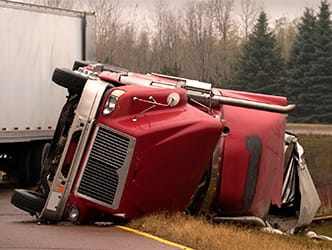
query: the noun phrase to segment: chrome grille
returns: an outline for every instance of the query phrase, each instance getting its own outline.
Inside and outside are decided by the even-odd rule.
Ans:
[[[89,154],[89,156],[83,171],[77,192],[81,195],[98,202],[112,207],[118,205],[113,203],[118,191],[122,193],[125,179],[123,174],[127,175],[127,173],[132,152],[131,148],[132,142],[131,144],[132,139],[129,137],[103,127],[99,127]]]

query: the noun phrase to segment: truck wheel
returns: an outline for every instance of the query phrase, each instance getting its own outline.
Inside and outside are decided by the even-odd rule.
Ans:
[[[39,177],[40,175],[40,186],[45,188],[46,186],[46,191],[48,186],[47,183],[47,176],[49,173],[46,161],[47,158],[51,147],[51,145],[50,143],[46,143],[43,148],[41,159],[41,167]]]
[[[18,175],[19,186],[22,187],[26,187],[30,185],[30,166],[31,152],[31,148],[28,148],[28,146],[24,146],[20,148],[19,147],[19,151],[17,155]]]
[[[57,84],[68,89],[70,93],[75,93],[79,94],[82,92],[85,85],[88,79],[88,77],[74,72],[68,69],[62,69],[56,68],[53,73],[52,80]]]
[[[45,204],[46,200],[42,195],[34,191],[22,189],[15,189],[13,194],[11,198],[11,203],[18,208],[19,208],[31,214],[31,215],[35,215],[39,212],[41,212]]]
[[[42,169],[43,167],[43,165],[47,157],[50,150],[51,144],[52,143],[47,143],[43,145],[43,147],[41,157],[41,164],[40,162]]]
[[[21,147],[18,156],[18,171],[19,185],[22,187],[35,186],[38,182],[40,178],[40,172],[42,167],[42,163],[43,151],[45,142],[37,142],[27,145]]]
[[[42,167],[43,153],[45,143],[43,142],[38,142],[33,144],[32,150],[30,158],[29,167],[29,175],[30,179],[27,181],[29,185],[36,185],[40,178],[40,172]]]

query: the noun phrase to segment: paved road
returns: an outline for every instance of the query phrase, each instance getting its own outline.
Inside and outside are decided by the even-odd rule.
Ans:
[[[39,249],[64,249],[95,250],[110,249],[115,250],[122,249],[142,249],[146,250],[153,249],[169,250],[180,249],[175,247],[164,244],[158,241],[141,236],[137,234],[122,230],[113,226],[103,227],[92,225],[74,225],[68,222],[50,225],[44,224],[38,225],[35,219],[28,214],[16,208],[10,204],[10,197],[13,190],[0,188],[0,249],[12,250],[22,249],[26,250]]]

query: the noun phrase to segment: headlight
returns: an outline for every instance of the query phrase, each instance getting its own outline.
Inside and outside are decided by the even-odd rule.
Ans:
[[[72,222],[75,223],[77,222],[79,218],[80,212],[77,206],[73,204],[73,206],[72,204],[69,210],[67,219]]]
[[[103,115],[108,115],[112,113],[115,108],[119,98],[121,96],[125,93],[125,91],[117,89],[112,92],[108,98],[103,110]]]

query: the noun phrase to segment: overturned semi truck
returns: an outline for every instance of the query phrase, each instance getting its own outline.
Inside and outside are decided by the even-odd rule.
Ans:
[[[15,189],[11,201],[14,205],[45,221],[58,221],[67,220],[77,223],[90,223],[104,216],[127,219],[135,218],[157,211],[184,211],[193,215],[199,213],[209,185],[214,185],[213,195],[209,199],[209,212],[216,220],[225,219],[245,220],[250,219],[265,220],[273,207],[277,214],[287,206],[292,209],[298,220],[294,227],[310,223],[321,203],[305,165],[298,156],[298,149],[290,154],[292,168],[285,167],[285,145],[297,145],[296,137],[288,135],[285,141],[286,115],[296,106],[288,103],[285,97],[258,94],[214,88],[208,83],[158,74],[138,74],[108,65],[76,60],[72,69],[56,68],[53,74],[53,82],[68,89],[67,100],[61,112],[52,142],[46,146],[39,185],[36,190]],[[287,169],[293,169],[295,181],[288,181]],[[306,177],[299,180],[301,169],[306,169]],[[210,184],[212,171],[217,171],[217,177]],[[307,190],[302,193],[303,180]],[[310,194],[311,198],[307,199],[305,194]]]

